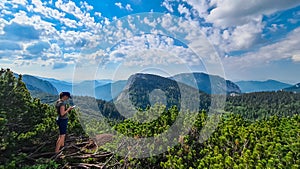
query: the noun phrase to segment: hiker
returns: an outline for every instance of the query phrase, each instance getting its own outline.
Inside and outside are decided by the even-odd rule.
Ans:
[[[61,92],[59,96],[59,100],[56,101],[56,105],[55,105],[58,115],[56,122],[59,127],[59,136],[57,141],[56,144],[55,152],[57,153],[59,152],[61,147],[64,147],[65,137],[67,129],[68,121],[68,113],[74,108],[72,107],[68,107],[70,108],[66,109],[66,102],[71,96],[69,92]]]

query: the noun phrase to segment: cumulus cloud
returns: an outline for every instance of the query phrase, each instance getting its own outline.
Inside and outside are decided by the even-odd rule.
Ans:
[[[225,0],[183,0],[179,0],[177,11],[188,20],[195,20],[199,21],[198,25],[207,36],[210,41],[216,48],[220,54],[229,53],[233,51],[246,50],[256,45],[258,46],[263,40],[263,32],[266,28],[266,24],[262,16],[269,16],[277,12],[298,6],[300,5],[300,0],[293,0],[283,1],[279,0],[253,1],[235,0],[237,1]],[[175,11],[166,6],[171,6],[177,3],[172,0],[166,0],[161,4],[168,8],[171,13]],[[268,29],[276,30],[283,27],[279,25],[274,25]],[[296,22],[293,20],[289,22]],[[189,5],[189,8],[185,7]]]
[[[297,44],[300,44],[300,28],[298,28],[293,31],[284,39],[278,42],[268,45],[262,47],[258,50],[254,52],[249,52],[239,57],[230,57],[224,58],[224,62],[229,66],[239,68],[244,67],[250,67],[252,68],[258,66],[262,66],[271,62],[284,59],[290,59],[295,62],[300,62],[299,56],[300,50],[300,46]]]
[[[142,66],[160,64],[160,65],[177,64],[182,64],[193,65],[199,64],[201,61],[198,56],[193,53],[190,49],[185,47],[181,45],[176,45],[175,41],[173,38],[165,36],[150,34],[145,34],[140,36],[135,36],[129,39],[122,41],[112,49],[109,53],[109,61],[114,63],[121,62],[125,65],[134,66],[138,66],[136,65]]]
[[[90,11],[94,9],[93,6],[89,5],[88,3],[84,1],[83,3],[81,0],[80,5],[81,3],[81,8],[84,8],[88,11]]]
[[[48,7],[44,6],[43,2],[42,2],[39,0],[32,0],[32,6],[30,5],[31,6],[26,6],[28,10],[29,11],[33,11],[37,13],[39,13],[45,17],[48,18],[58,19],[57,20],[61,19],[65,17],[65,13],[61,12],[56,9],[55,9]]]
[[[73,63],[78,60],[83,59],[102,62],[107,61],[118,62],[131,57],[131,64],[142,63],[133,57],[139,55],[141,60],[145,57],[146,63],[158,63],[177,62],[176,58],[181,57],[182,63],[193,64],[199,63],[204,58],[213,63],[218,59],[210,54],[215,52],[209,42],[211,42],[221,54],[250,49],[255,44],[260,44],[266,24],[263,20],[263,16],[267,15],[299,5],[299,0],[289,0],[285,1],[275,0],[268,0],[260,2],[238,0],[234,1],[226,0],[164,0],[161,5],[170,11],[185,17],[176,19],[171,15],[166,13],[156,18],[152,12],[148,17],[126,17],[120,20],[115,17],[111,19],[105,17],[98,11],[86,2],[78,2],[59,0],[47,3],[40,0],[25,1],[15,0],[10,2],[0,1],[1,12],[0,25],[0,43],[9,41],[10,46],[1,46],[0,48],[8,51],[11,56],[19,60],[31,58],[31,59],[47,61],[47,65],[52,63],[53,68],[65,67],[57,63]],[[289,55],[283,54],[282,58],[288,58],[298,62],[300,57],[295,50],[285,49]],[[240,58],[226,58],[241,63],[243,59],[255,58],[253,53],[243,54]],[[131,5],[119,2],[111,3],[123,10],[132,11]],[[268,27],[273,31],[280,29],[282,25],[275,25]],[[261,53],[254,53],[264,58],[270,58],[274,58]],[[282,54],[279,50],[283,48],[273,44],[277,49],[275,54]],[[188,47],[193,48],[200,56],[194,55]],[[142,2],[139,0],[131,0],[130,3],[136,4]],[[90,51],[90,53],[79,55],[81,51]],[[185,45],[178,45],[177,37]],[[113,50],[107,50],[117,43],[119,43]],[[10,6],[21,7],[17,11]],[[267,50],[263,48],[258,48],[257,52]],[[13,43],[18,40],[22,43]],[[141,49],[139,54],[136,49]],[[295,45],[289,42],[285,44]],[[290,34],[289,39],[293,41]],[[123,44],[118,42],[124,40]]]
[[[33,27],[34,26],[26,25],[21,25],[17,23],[11,23],[10,25],[6,25],[3,29],[3,31],[6,33],[0,38],[8,39],[14,41],[23,41],[38,40],[40,36],[40,32]]]
[[[225,27],[242,25],[254,20],[262,15],[269,15],[275,12],[287,9],[298,6],[300,2],[299,0],[288,0],[284,1],[280,0],[270,0],[258,1],[254,1],[234,0],[236,1],[228,0],[212,0],[210,3],[210,7],[214,7],[209,13],[209,15],[205,18],[207,21],[219,26]]]
[[[179,4],[178,9],[179,13],[181,14],[185,14],[188,19],[191,15],[191,13],[189,9],[182,4]]]
[[[128,11],[133,11],[133,9],[132,9],[130,4],[126,4],[124,7],[121,2],[116,2],[115,5],[121,9],[126,9]]]
[[[121,2],[116,2],[115,5],[121,9],[125,8],[123,7]]]
[[[130,4],[126,4],[125,8],[129,11],[133,11],[133,9],[132,9]]]
[[[241,49],[248,49],[253,44],[258,41],[261,37],[262,29],[263,31],[263,26],[262,22],[251,22],[241,26],[237,26],[233,31],[231,34],[231,37],[229,45],[229,51]]]
[[[162,3],[162,7],[163,5],[168,11],[173,12],[174,12],[172,5],[168,2],[170,1],[165,1]]]
[[[23,5],[23,6],[27,5],[28,1],[26,0],[11,0],[11,3],[14,4]]]
[[[298,62],[300,62],[300,54],[296,54],[292,56],[292,60]]]
[[[6,51],[6,54],[1,54],[2,58],[8,57],[13,58],[19,61],[18,63],[22,63],[22,60],[26,60],[26,62],[46,62],[42,65],[52,65],[56,62],[60,62],[68,64],[76,61],[81,50],[89,49],[94,47],[101,43],[101,34],[99,33],[104,23],[109,23],[108,19],[104,17],[98,12],[100,22],[96,22],[89,12],[92,13],[93,7],[86,2],[80,2],[79,6],[73,2],[60,0],[53,2],[44,2],[40,0],[24,1],[15,0],[13,1],[7,1],[5,0],[0,2],[1,11],[0,26],[0,42],[5,44],[1,45],[0,50]],[[52,68],[58,68],[63,66],[57,65]],[[12,6],[17,9],[11,9]]]

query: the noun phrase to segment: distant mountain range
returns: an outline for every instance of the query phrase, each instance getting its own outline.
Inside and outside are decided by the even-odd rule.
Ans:
[[[266,81],[241,81],[235,82],[240,88],[243,94],[244,93],[258,92],[265,91],[275,91],[282,90],[282,89],[291,87],[293,85],[285,83],[274,80],[268,80]]]
[[[72,84],[71,82],[67,82],[65,81],[59,80],[52,78],[36,77],[38,78],[49,82],[56,88],[58,92],[65,91],[72,92]]]
[[[39,78],[48,81],[56,88],[58,92],[67,91],[73,93],[74,95],[89,96],[93,96],[95,92],[95,90],[93,90],[99,86],[105,85],[112,82],[111,80],[105,80],[107,79],[101,80],[88,80],[77,83],[73,83],[74,84],[72,87],[72,83],[64,81],[51,78],[47,78],[37,77]]]
[[[163,85],[158,82],[160,82],[167,79],[171,80],[175,80],[177,83],[181,83],[197,89],[204,92],[208,94],[213,94],[228,93],[226,94],[237,93],[235,94],[245,93],[265,91],[274,91],[281,90],[295,92],[300,92],[299,89],[300,84],[294,85],[288,84],[273,80],[261,81],[243,81],[233,82],[225,79],[219,76],[211,75],[204,73],[200,73],[196,72],[194,73],[186,73],[178,74],[168,78],[155,75],[145,74],[142,76],[138,73],[136,77],[141,77],[148,79],[147,83],[154,85]],[[45,93],[53,95],[58,95],[59,92],[64,91],[68,91],[72,93],[72,95],[85,96],[89,96],[104,100],[109,101],[117,97],[121,93],[128,83],[132,83],[132,78],[136,76],[132,76],[129,80],[122,80],[113,82],[112,80],[91,80],[73,84],[70,82],[49,78],[38,77],[29,75],[23,75],[23,80],[31,93],[36,94],[41,93]],[[136,83],[137,87],[140,83]],[[16,78],[19,75],[15,74]],[[144,81],[143,84],[147,84]]]

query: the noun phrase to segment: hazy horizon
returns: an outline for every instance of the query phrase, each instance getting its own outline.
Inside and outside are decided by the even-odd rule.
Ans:
[[[52,79],[58,80],[60,81],[64,81],[70,83],[78,83],[86,81],[92,81],[96,80],[101,81],[110,81],[115,82],[117,81],[128,80],[128,79],[132,74],[128,76],[128,78],[116,80],[105,78],[107,79],[87,79],[83,80],[73,81],[73,79],[61,79],[54,77],[48,77],[36,75],[30,74],[24,74],[20,73],[23,75],[29,75],[34,76],[39,78]],[[226,80],[229,80],[233,82],[250,81],[264,82],[269,80],[273,80],[288,84],[292,85],[296,85],[296,84],[300,83],[300,82],[296,82],[294,83],[287,82],[275,79],[256,80],[255,79],[243,80],[235,80],[229,79],[225,77]],[[151,73],[147,73],[147,72],[143,74],[151,74],[160,76],[168,78],[168,77],[172,77],[170,76],[164,76],[159,74]],[[183,73],[178,73],[180,74],[189,73],[206,73],[204,72],[181,72]],[[17,72],[15,72],[13,73],[19,74],[21,74]],[[171,76],[178,75],[178,74],[174,74],[174,75]],[[140,73],[142,72],[138,72],[136,73]],[[212,75],[211,73],[210,75]],[[222,77],[221,75],[220,77]]]

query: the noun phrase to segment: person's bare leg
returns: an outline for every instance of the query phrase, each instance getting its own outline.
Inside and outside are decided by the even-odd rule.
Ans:
[[[65,134],[63,135],[61,135],[61,140],[60,138],[61,143],[61,147],[63,147],[65,142]]]
[[[60,148],[60,144],[61,136],[60,134],[59,136],[56,143],[55,153],[58,153]]]
[[[58,153],[60,149],[60,148],[64,146],[65,136],[65,134],[61,135],[60,134],[56,144],[55,152]]]

